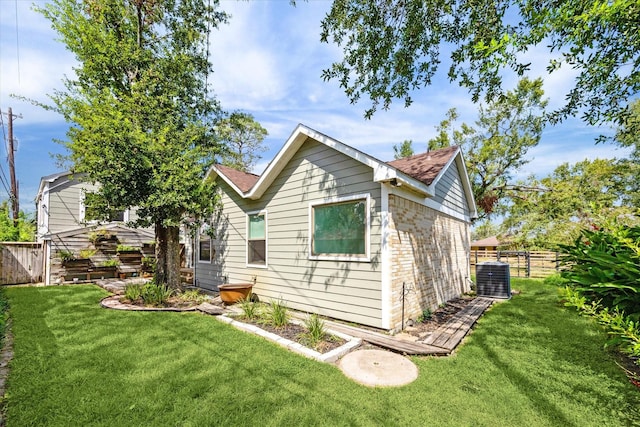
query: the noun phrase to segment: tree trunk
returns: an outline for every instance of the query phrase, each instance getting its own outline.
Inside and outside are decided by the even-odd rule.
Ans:
[[[179,231],[179,227],[175,226],[165,226],[160,223],[156,223],[155,227],[156,233],[156,255],[157,263],[155,276],[157,284],[165,284],[171,289],[181,289],[180,266],[180,254]]]

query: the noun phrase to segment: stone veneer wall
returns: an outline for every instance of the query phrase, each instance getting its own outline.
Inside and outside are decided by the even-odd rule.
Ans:
[[[390,229],[390,244],[392,256],[392,303],[391,324],[393,329],[400,330],[402,323],[403,282],[405,283],[404,320],[415,319],[426,309],[435,310],[439,305],[470,290],[470,276],[469,257],[470,243],[469,224],[397,195],[389,195]]]

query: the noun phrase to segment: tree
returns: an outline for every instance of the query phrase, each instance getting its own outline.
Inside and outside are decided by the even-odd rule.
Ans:
[[[571,244],[579,234],[581,229],[589,228],[591,224],[620,217],[624,223],[626,216],[631,223],[638,222],[630,214],[637,213],[637,208],[625,202],[629,179],[636,180],[635,176],[629,176],[624,169],[619,167],[619,161],[614,159],[595,159],[582,161],[572,165],[565,163],[557,167],[552,174],[541,179],[530,178],[526,184],[530,187],[542,187],[546,191],[528,192],[512,200],[502,226],[502,231],[509,234],[519,246],[551,249],[560,244]]]
[[[499,226],[487,219],[482,221],[482,222],[475,224],[471,233],[471,240],[475,241],[498,235],[500,230]]]
[[[226,149],[221,152],[222,164],[244,172],[248,172],[252,171],[256,163],[261,157],[259,153],[266,151],[268,149],[262,143],[264,139],[268,134],[267,130],[258,123],[251,114],[236,111],[220,121],[217,126],[217,132],[220,140],[226,143]]]
[[[17,224],[13,222],[11,209],[7,200],[0,202],[0,242],[8,241],[25,242],[31,242],[35,240],[35,223],[33,218],[21,211],[19,213]]]
[[[406,140],[399,146],[393,144],[394,156],[395,159],[399,159],[409,157],[414,155],[414,151],[412,145],[412,140]]]
[[[514,91],[509,91],[500,99],[479,108],[479,117],[474,127],[463,123],[458,131],[453,129],[453,122],[457,117],[456,110],[450,110],[445,120],[440,123],[438,135],[428,142],[430,148],[439,148],[455,144],[463,146],[467,167],[475,198],[480,210],[480,218],[487,217],[504,206],[501,202],[517,193],[531,189],[522,185],[517,185],[512,182],[512,174],[528,162],[526,155],[529,149],[537,145],[540,139],[544,122],[544,109],[547,103],[543,98],[542,81],[538,79],[533,81],[522,79]]]
[[[539,0],[479,0],[456,2],[437,0],[334,0],[332,7],[322,22],[321,41],[338,43],[343,49],[343,59],[323,72],[324,79],[337,79],[351,102],[357,102],[365,94],[371,99],[371,106],[364,114],[368,118],[381,106],[386,110],[394,99],[403,99],[406,106],[411,104],[411,93],[414,89],[431,85],[442,60],[441,51],[450,51],[448,78],[469,89],[475,103],[483,96],[489,102],[502,93],[501,88],[506,69],[523,77],[531,67],[526,55],[528,51],[543,44],[547,46],[550,57],[547,68],[549,74],[568,67],[578,72],[573,87],[568,88],[565,105],[553,112],[551,119],[559,120],[582,112],[585,121],[591,124],[610,122],[623,126],[628,115],[627,102],[637,94],[640,87],[640,3],[636,0],[567,0],[563,1]]]
[[[640,176],[640,100],[636,100],[631,104],[630,111],[630,117],[624,125],[618,128],[615,136],[615,140],[617,144],[623,147],[628,147],[632,149],[629,158],[621,160],[618,165],[620,169],[625,171],[627,176],[635,178],[628,181],[628,185],[626,193],[627,202],[633,206],[640,206],[640,180],[636,178]]]
[[[211,70],[207,55],[207,35],[210,29],[226,21],[227,15],[217,10],[218,0],[55,0],[38,9],[47,18],[78,62],[74,79],[67,77],[64,81],[66,90],[51,94],[55,109],[63,114],[70,126],[67,136],[68,159],[74,172],[87,174],[87,180],[101,184],[92,200],[92,206],[107,213],[137,206],[140,219],[136,225],[155,227],[157,264],[156,281],[179,288],[179,224],[186,215],[206,216],[213,211],[216,199],[213,186],[202,179],[220,149],[212,127],[220,109],[207,90],[207,77]]]

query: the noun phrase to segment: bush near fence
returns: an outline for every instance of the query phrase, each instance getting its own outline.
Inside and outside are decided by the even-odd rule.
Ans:
[[[522,277],[543,278],[551,275],[559,271],[559,253],[550,251],[501,251],[471,250],[470,262],[472,271],[475,271],[475,265],[484,262],[493,262],[497,261],[509,263],[510,268],[510,277]]]

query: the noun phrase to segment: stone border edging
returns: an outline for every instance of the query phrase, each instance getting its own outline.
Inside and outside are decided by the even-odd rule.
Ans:
[[[347,343],[327,353],[320,353],[291,340],[282,337],[251,324],[243,323],[233,319],[227,315],[217,316],[218,320],[231,325],[240,330],[252,333],[274,342],[281,346],[304,356],[321,362],[332,363],[362,344],[362,339],[353,337],[333,330],[327,329],[328,332],[346,340]]]
[[[226,314],[220,315],[213,314],[204,310],[200,310],[198,306],[186,308],[164,307],[142,307],[135,305],[120,302],[121,295],[112,295],[104,298],[100,301],[100,305],[104,308],[111,309],[133,311],[154,311],[177,312],[188,312],[199,311],[213,316],[223,322],[231,325],[240,330],[251,333],[263,337],[297,353],[320,362],[331,363],[335,362],[343,356],[362,344],[362,339],[351,336],[338,331],[327,329],[328,332],[348,341],[344,345],[323,354],[302,345],[298,343],[262,329],[254,325],[243,323],[233,319]],[[292,322],[302,324],[298,320]]]

